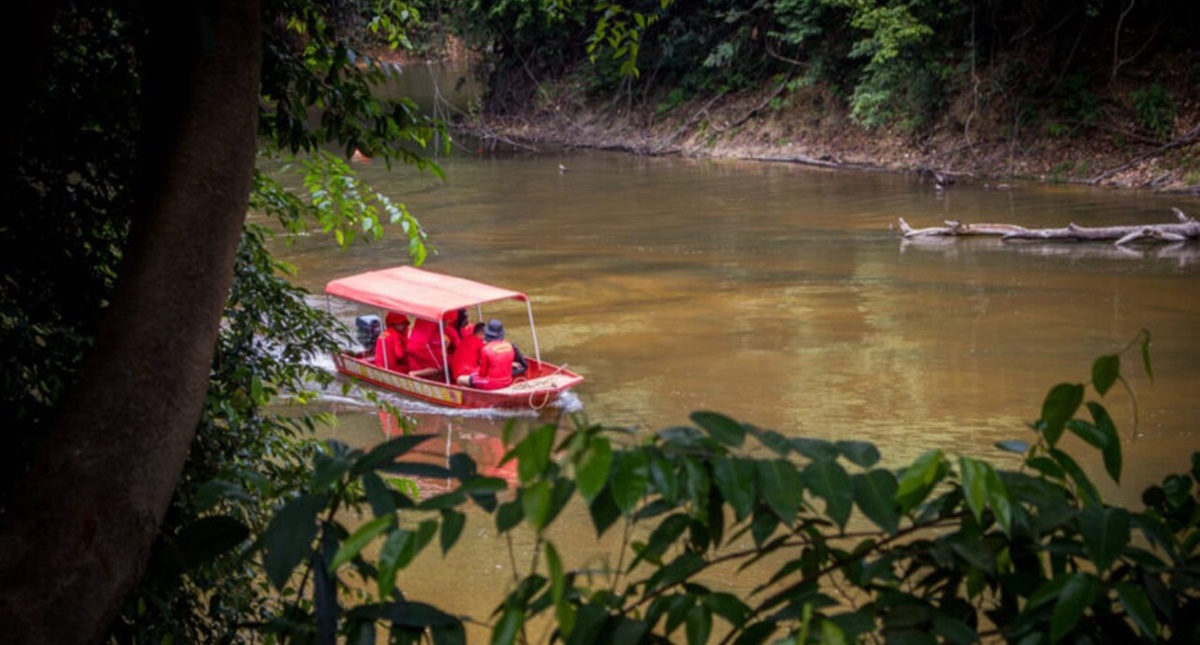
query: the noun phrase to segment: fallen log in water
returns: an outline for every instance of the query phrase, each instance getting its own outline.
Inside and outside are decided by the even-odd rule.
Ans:
[[[1061,228],[1044,228],[1032,229],[1013,224],[991,223],[970,224],[952,220],[945,221],[945,226],[914,229],[902,218],[898,218],[898,227],[905,238],[932,236],[998,236],[1004,241],[1021,239],[1082,241],[1113,240],[1115,245],[1122,245],[1141,240],[1173,242],[1200,239],[1200,221],[1187,216],[1179,208],[1173,208],[1179,223],[1098,227],[1081,227],[1073,223]]]

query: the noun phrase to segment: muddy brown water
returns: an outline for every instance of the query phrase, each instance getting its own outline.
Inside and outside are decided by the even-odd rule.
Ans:
[[[1120,385],[1105,399],[1124,439],[1125,475],[1120,488],[1106,481],[1101,460],[1084,446],[1078,453],[1087,470],[1113,500],[1133,505],[1146,485],[1189,466],[1188,454],[1200,449],[1196,426],[1200,416],[1200,250],[1196,245],[1115,247],[1104,243],[1005,244],[993,239],[905,241],[891,227],[900,216],[918,228],[948,219],[1044,226],[1173,222],[1172,206],[1200,216],[1200,199],[1019,182],[1002,189],[959,183],[942,192],[920,178],[749,162],[638,157],[601,152],[565,151],[495,156],[468,150],[440,160],[448,179],[364,165],[363,175],[421,219],[437,252],[425,267],[526,292],[532,297],[542,355],[587,377],[568,404],[591,420],[644,433],[686,422],[690,410],[714,410],[788,435],[874,441],[888,465],[898,466],[933,448],[980,457],[1011,467],[1016,460],[992,447],[997,440],[1032,437],[1025,424],[1037,417],[1044,394],[1057,382],[1086,382],[1093,358],[1122,349],[1144,328],[1152,333],[1153,383],[1145,375],[1136,352],[1124,354],[1122,366],[1137,400],[1136,415]],[[509,546],[484,518],[474,518],[454,558],[431,552],[400,578],[410,595],[485,621],[512,579]],[[300,268],[295,282],[317,293],[334,277],[408,262],[401,232],[391,231],[385,241],[341,251],[319,234],[276,249],[279,256]],[[423,458],[434,460],[464,449],[494,468],[505,418],[487,414],[443,414],[397,399],[415,418],[418,430],[438,434]],[[384,439],[390,425],[354,396],[328,398],[340,421],[329,435],[364,448]],[[587,517],[576,509],[561,517],[555,538],[578,547],[575,565],[599,567],[615,544],[611,535],[595,545]],[[328,305],[348,323],[362,309],[335,302]],[[505,315],[519,344],[529,346],[516,313]],[[518,567],[528,566],[527,535],[515,545]],[[751,572],[725,583],[738,590],[755,583]],[[421,482],[431,491],[444,483]]]

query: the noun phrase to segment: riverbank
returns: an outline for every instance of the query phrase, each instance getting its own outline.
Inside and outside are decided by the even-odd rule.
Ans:
[[[1048,122],[1009,123],[974,104],[971,96],[959,97],[942,121],[918,136],[890,129],[867,130],[851,120],[847,112],[818,88],[804,88],[786,95],[780,86],[683,102],[670,108],[590,103],[581,99],[582,92],[566,83],[543,85],[539,100],[521,112],[483,113],[457,122],[456,129],[496,143],[507,142],[525,146],[556,145],[627,151],[634,154],[724,158],[803,164],[835,168],[922,174],[939,183],[970,181],[993,185],[1016,180],[1080,184],[1200,195],[1200,100],[1193,99],[1181,106],[1171,139],[1153,140],[1114,128],[1067,126]]]

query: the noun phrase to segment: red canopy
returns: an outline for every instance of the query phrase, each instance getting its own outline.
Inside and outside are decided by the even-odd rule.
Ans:
[[[444,275],[408,266],[399,266],[355,275],[330,281],[325,288],[326,293],[353,301],[436,321],[441,320],[445,313],[485,303],[509,299],[529,301],[524,293],[504,289],[461,278]]]

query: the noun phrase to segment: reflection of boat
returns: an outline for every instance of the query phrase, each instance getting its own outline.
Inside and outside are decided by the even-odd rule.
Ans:
[[[482,390],[451,383],[448,358],[443,347],[439,363],[443,369],[442,378],[425,378],[376,366],[371,359],[370,351],[338,351],[333,358],[339,372],[383,388],[441,405],[456,408],[540,408],[554,401],[562,393],[582,381],[583,377],[567,369],[541,360],[529,297],[522,293],[407,266],[403,266],[354,275],[329,282],[324,289],[329,295],[434,322],[443,334],[446,315],[462,309],[475,308],[482,319],[482,305],[507,300],[525,302],[533,341],[534,356],[528,358],[528,371],[510,386],[495,390]]]
[[[486,432],[469,429],[460,424],[448,420],[438,424],[433,437],[405,455],[404,460],[431,464],[449,468],[451,454],[463,454],[469,456],[475,463],[480,475],[502,479],[510,486],[516,485],[518,478],[516,458],[503,462],[507,449],[500,439]],[[390,439],[407,434],[404,424],[391,413],[380,410],[378,416],[384,437]],[[421,480],[420,484],[426,492],[443,492],[451,487],[449,481]],[[440,433],[445,433],[444,439],[439,438]],[[423,427],[422,432],[429,430]]]

